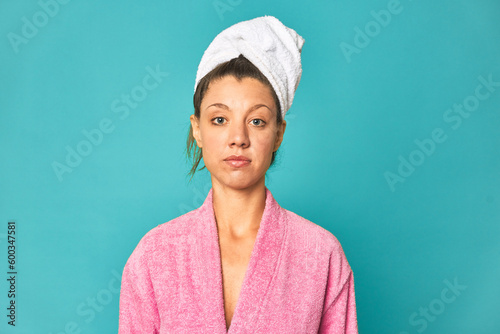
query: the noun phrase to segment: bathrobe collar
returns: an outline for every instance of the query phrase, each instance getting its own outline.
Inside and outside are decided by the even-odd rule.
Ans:
[[[256,328],[256,317],[260,308],[265,301],[266,294],[278,268],[278,262],[286,235],[286,225],[284,209],[276,202],[269,189],[266,187],[266,195],[265,206],[256,238],[247,269],[244,278],[229,330],[227,333],[236,333],[248,326]],[[203,298],[206,298],[206,319],[213,319],[207,323],[207,331],[215,333],[226,333],[226,327],[223,298],[222,271],[218,234],[212,200],[213,188],[211,188],[203,204],[199,209],[203,221],[199,223],[201,236],[206,236],[199,238],[202,242],[201,252],[205,253],[203,258],[207,260],[204,266],[206,281]]]

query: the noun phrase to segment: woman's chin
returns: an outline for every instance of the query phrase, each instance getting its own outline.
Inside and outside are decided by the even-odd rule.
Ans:
[[[228,175],[222,179],[217,180],[217,183],[225,187],[231,188],[237,190],[243,190],[251,187],[258,183],[259,179],[250,177],[245,173],[230,173],[233,175]]]

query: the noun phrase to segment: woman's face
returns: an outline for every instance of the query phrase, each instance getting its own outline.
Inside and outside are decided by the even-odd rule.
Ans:
[[[236,189],[248,188],[260,183],[265,184],[265,174],[271,163],[272,153],[278,149],[282,141],[286,125],[286,121],[279,127],[276,122],[277,110],[269,87],[254,78],[243,78],[240,82],[233,76],[229,75],[211,82],[201,103],[199,120],[192,114],[191,121],[193,129],[193,135],[202,151],[204,163],[211,174],[213,185],[227,186]],[[247,161],[239,162],[227,160],[232,156],[241,156]]]

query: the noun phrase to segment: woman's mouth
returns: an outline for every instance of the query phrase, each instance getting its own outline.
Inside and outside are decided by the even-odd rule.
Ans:
[[[224,160],[229,166],[237,168],[242,167],[249,165],[251,161],[250,159],[244,156],[239,156],[233,155],[228,157]]]

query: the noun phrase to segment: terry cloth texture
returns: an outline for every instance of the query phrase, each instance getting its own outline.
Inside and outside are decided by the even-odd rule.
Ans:
[[[226,330],[223,295],[221,262],[217,227],[214,214],[211,188],[202,206],[150,230],[140,241],[126,263],[122,276],[119,317],[119,334],[188,333],[229,334],[252,333],[333,333],[358,334],[353,274],[339,242],[329,231],[294,213],[279,206],[267,187],[265,208],[230,327]]]

